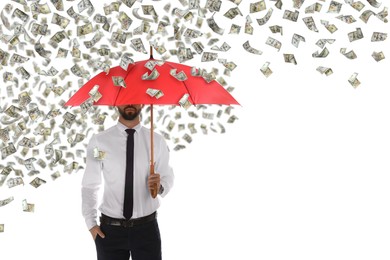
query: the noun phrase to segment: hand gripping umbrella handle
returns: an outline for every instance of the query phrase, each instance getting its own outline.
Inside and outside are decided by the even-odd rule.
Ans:
[[[153,198],[156,198],[157,196],[157,190],[158,188],[156,183],[155,185],[150,191],[151,194]],[[155,174],[154,169],[154,163],[152,164],[151,162],[150,167],[150,175],[153,176],[151,175]]]

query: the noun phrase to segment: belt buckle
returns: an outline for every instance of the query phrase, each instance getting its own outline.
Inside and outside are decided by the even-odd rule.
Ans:
[[[131,219],[127,220],[125,220],[124,223],[124,227],[126,228],[130,228],[134,226],[134,221]]]

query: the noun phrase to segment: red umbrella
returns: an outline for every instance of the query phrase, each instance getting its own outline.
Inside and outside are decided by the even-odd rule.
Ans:
[[[79,106],[88,100],[94,105],[107,105],[114,106],[130,104],[151,104],[151,163],[150,168],[151,174],[154,174],[153,120],[153,104],[166,105],[181,105],[186,106],[190,103],[194,105],[201,104],[209,104],[240,105],[217,81],[213,80],[209,82],[205,80],[195,68],[181,64],[171,62],[154,60],[151,53],[150,59],[136,62],[129,65],[126,71],[120,66],[109,69],[109,73],[101,72],[90,80],[77,91],[65,104],[65,106]],[[101,98],[96,101],[92,101],[90,93],[97,84],[99,86],[98,91],[102,94]],[[155,197],[157,193],[151,195]]]

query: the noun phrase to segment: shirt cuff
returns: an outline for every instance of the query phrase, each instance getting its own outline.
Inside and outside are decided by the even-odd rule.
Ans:
[[[85,220],[88,230],[89,230],[95,226],[98,225],[96,220],[94,219],[87,219]]]

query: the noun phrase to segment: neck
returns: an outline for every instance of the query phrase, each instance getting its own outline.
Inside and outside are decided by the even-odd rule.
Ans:
[[[138,117],[133,120],[128,120],[124,119],[121,115],[119,118],[119,122],[128,127],[128,128],[132,128],[140,123],[140,117]]]

